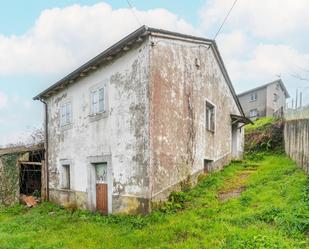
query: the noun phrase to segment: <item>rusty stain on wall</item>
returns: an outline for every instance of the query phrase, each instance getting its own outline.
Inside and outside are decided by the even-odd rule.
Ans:
[[[211,49],[205,46],[188,42],[165,39],[154,37],[153,41],[154,45],[150,50],[151,76],[151,97],[150,130],[152,173],[152,197],[159,195],[161,191],[173,185],[198,171],[203,171],[204,159],[209,159],[215,162],[224,157],[231,157],[231,121],[229,115],[233,113],[240,114],[238,109]],[[216,129],[214,133],[205,129],[205,100],[211,101],[215,105],[216,113]],[[199,68],[194,64],[197,58],[199,62]],[[216,163],[217,167],[223,166]]]
[[[132,45],[129,51],[123,51],[90,74],[47,98],[49,118],[48,122],[50,190],[51,200],[60,204],[75,203],[78,207],[95,210],[94,195],[94,171],[95,163],[88,159],[108,158],[109,213],[146,213],[151,211],[151,201],[164,200],[172,189],[176,188],[179,183],[187,178],[203,172],[205,159],[213,161],[213,170],[219,169],[231,160],[232,130],[230,114],[241,115],[213,49],[209,49],[209,44],[202,44],[191,39],[171,39],[154,35],[145,36],[143,42]],[[91,100],[90,95],[91,89],[103,85],[107,88],[107,112],[94,117],[90,113]],[[215,105],[215,133],[205,129],[205,109],[206,99]],[[60,127],[60,106],[68,100],[72,105],[72,123],[67,127]],[[71,189],[62,189],[63,162],[70,163]],[[243,130],[238,133],[240,142],[238,150],[242,152]]]

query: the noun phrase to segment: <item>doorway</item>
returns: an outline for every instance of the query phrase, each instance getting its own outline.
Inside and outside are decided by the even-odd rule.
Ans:
[[[93,166],[95,166],[96,192],[96,210],[101,213],[104,214],[108,214],[108,184],[107,163],[98,163]]]
[[[233,126],[232,124],[232,140],[231,144],[232,158],[236,159],[237,157],[238,159],[238,124],[234,124]]]
[[[28,195],[32,195],[38,197],[42,196],[41,195],[41,188],[42,184],[41,177],[42,179],[41,169],[41,165],[37,165],[34,161],[33,164],[30,162],[20,163],[20,194]]]
[[[213,160],[205,159],[204,160],[204,172],[205,174],[209,173],[212,169],[212,164]]]

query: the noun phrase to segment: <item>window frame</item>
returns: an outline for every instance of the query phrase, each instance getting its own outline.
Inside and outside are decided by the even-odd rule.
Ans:
[[[109,91],[108,86],[108,82],[109,81],[105,80],[91,86],[89,89],[89,121],[92,122],[105,118],[109,116],[108,93]],[[101,94],[103,91],[103,95]]]
[[[206,99],[204,103],[205,105],[205,126],[206,130],[212,133],[215,133],[216,127],[216,105],[212,102],[207,99]],[[212,111],[213,120],[211,123],[211,115],[210,117],[207,113],[207,111],[210,107]],[[212,122],[212,126],[211,124]]]
[[[71,172],[71,165],[67,163],[66,164],[62,164],[61,167],[62,172],[61,183],[61,188],[66,190],[70,190],[72,189]],[[66,186],[65,184],[66,182]]]
[[[90,105],[91,105],[90,110],[90,114],[93,116],[101,114],[106,112],[106,86],[104,85],[102,86],[101,86],[91,90],[90,95],[91,102]],[[99,94],[102,90],[103,92],[103,96]],[[101,108],[102,106],[102,110]]]
[[[250,94],[250,102],[258,101],[257,100],[258,96],[257,92],[253,92],[251,93]]]
[[[250,109],[249,112],[249,118],[254,118],[258,116],[258,112],[257,108],[253,108],[255,109]],[[252,111],[255,111],[255,115],[253,117],[251,114]]]
[[[73,114],[72,101],[70,100],[68,100],[64,102],[60,105],[59,115],[60,117],[60,127],[66,127],[70,126],[73,122]]]

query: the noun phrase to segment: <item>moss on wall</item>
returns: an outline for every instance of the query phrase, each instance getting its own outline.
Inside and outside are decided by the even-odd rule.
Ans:
[[[19,168],[17,162],[18,159],[20,155],[18,154],[9,154],[7,155],[0,156],[0,205],[6,206],[14,204],[18,202],[19,194]]]

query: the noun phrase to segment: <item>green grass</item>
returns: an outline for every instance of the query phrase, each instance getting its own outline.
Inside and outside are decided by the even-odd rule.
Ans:
[[[276,155],[266,157],[260,161],[252,162],[251,161],[234,163],[228,166],[222,171],[203,177],[197,186],[188,192],[180,195],[186,204],[171,208],[166,208],[161,211],[157,211],[146,217],[134,216],[112,216],[106,217],[82,211],[71,212],[49,203],[45,203],[35,208],[30,209],[20,206],[0,210],[0,248],[6,249],[13,248],[24,249],[37,248],[46,249],[58,248],[87,249],[96,248],[201,248],[251,249],[262,248],[309,248],[309,184],[307,176],[289,159],[284,156]],[[228,193],[240,187],[246,188],[240,196],[225,200],[219,200],[220,193]],[[170,207],[177,204],[170,203]]]
[[[254,121],[254,124],[250,124],[245,126],[245,132],[248,133],[259,130],[268,125],[274,123],[277,119],[273,117],[263,117]]]

